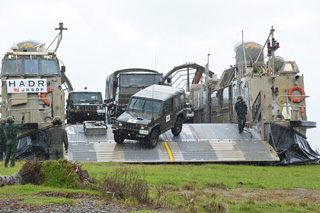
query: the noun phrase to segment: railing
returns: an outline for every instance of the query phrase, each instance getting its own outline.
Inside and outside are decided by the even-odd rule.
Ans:
[[[261,114],[261,92],[259,92],[252,106],[252,120],[254,121],[258,121],[259,118]]]

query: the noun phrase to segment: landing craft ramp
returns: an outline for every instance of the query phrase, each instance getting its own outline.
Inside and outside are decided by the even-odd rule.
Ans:
[[[251,162],[274,161],[279,161],[278,156],[268,142],[262,141],[255,133],[253,129],[247,129],[241,134],[238,133],[238,129],[236,124],[184,124],[182,132],[179,136],[173,136],[170,130],[160,136],[159,142],[157,147],[153,149],[148,148],[145,144],[135,141],[129,140],[125,140],[123,144],[114,143],[112,130],[109,125],[106,135],[84,135],[83,125],[73,125],[65,127],[68,133],[69,143],[69,147],[68,160],[72,161],[89,162],[115,162],[138,163],[153,163],[208,162]]]

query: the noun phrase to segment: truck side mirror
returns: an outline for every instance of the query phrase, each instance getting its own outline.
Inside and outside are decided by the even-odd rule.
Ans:
[[[167,79],[167,83],[170,84],[171,84],[171,78],[169,76]]]
[[[62,65],[61,68],[61,72],[64,73],[66,72],[66,68],[65,65]]]

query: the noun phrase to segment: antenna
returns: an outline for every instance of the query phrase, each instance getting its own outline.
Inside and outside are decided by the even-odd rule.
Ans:
[[[48,47],[46,50],[46,52],[57,38],[58,38],[57,45],[56,44],[55,52],[56,52],[61,42],[63,36],[62,34],[63,30],[68,30],[68,28],[64,28],[63,25],[63,24],[61,21],[59,24],[59,28],[55,28],[55,30],[60,30],[59,34],[58,34]]]
[[[157,49],[155,47],[155,61],[154,70],[156,70],[156,67],[157,63],[156,65],[157,61]]]

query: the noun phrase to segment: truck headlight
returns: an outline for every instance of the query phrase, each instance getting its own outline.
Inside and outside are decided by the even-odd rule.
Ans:
[[[118,123],[119,127],[122,127],[122,123],[120,122]]]

